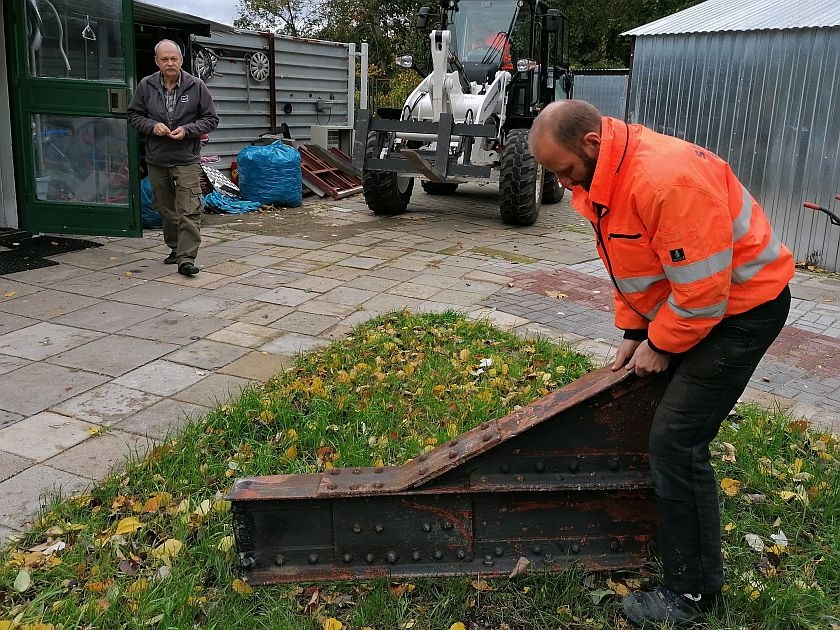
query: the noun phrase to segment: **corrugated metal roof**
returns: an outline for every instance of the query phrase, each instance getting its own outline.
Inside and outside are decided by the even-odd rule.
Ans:
[[[777,30],[805,28],[832,27],[840,26],[840,0],[708,0],[707,1],[666,17],[628,31],[621,34],[636,36],[728,31]]]
[[[234,27],[196,16],[184,13],[138,0],[134,0],[134,16],[135,22],[151,25],[159,25],[184,28],[184,30],[194,31],[196,34],[209,35],[211,30],[217,32],[234,32]]]

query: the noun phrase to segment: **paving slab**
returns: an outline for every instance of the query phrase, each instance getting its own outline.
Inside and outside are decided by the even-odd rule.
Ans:
[[[286,306],[297,306],[321,294],[315,292],[285,287],[278,287],[280,288],[265,292],[255,297],[256,300]]]
[[[175,434],[189,421],[198,421],[211,411],[210,407],[180,401],[167,398],[160,401],[138,413],[134,414],[119,422],[114,427],[120,430],[161,441],[167,437]]]
[[[244,322],[236,322],[225,328],[208,335],[207,339],[210,340],[242,347],[247,348],[255,348],[275,338],[281,333],[277,328]]]
[[[121,376],[113,381],[116,384],[127,388],[161,396],[169,396],[198,382],[207,376],[207,371],[167,360],[153,361]]]
[[[24,419],[24,416],[20,414],[14,413],[0,409],[0,429],[10,426]],[[2,448],[1,444],[0,448]]]
[[[66,498],[80,494],[92,485],[90,479],[41,464],[37,464],[0,483],[0,496],[4,497],[0,504],[0,524],[10,528],[22,530],[28,528],[43,505],[47,505],[58,496]]]
[[[102,337],[103,333],[47,322],[42,322],[29,327],[8,333],[0,337],[0,353],[36,361],[55,355]]]
[[[103,479],[113,472],[122,470],[128,461],[143,458],[153,444],[153,440],[143,436],[115,429],[111,429],[87,440],[51,458],[45,463],[52,468],[95,481]]]
[[[199,339],[167,355],[166,360],[183,364],[195,368],[206,370],[214,370],[225,365],[239,357],[247,353],[247,349],[239,346],[206,339]]]
[[[86,249],[59,255],[52,258],[58,262],[91,270],[100,270],[126,264],[146,257],[141,253],[125,252],[112,250],[107,247],[99,247]]]
[[[4,481],[9,478],[30,467],[35,463],[33,460],[10,453],[4,450],[0,450],[0,482]],[[3,438],[0,436],[0,448],[4,446]]]
[[[160,400],[160,396],[122,386],[113,382],[109,382],[78,395],[52,407],[53,411],[98,425],[109,426],[151,405]]]
[[[267,325],[286,315],[294,310],[292,307],[279,305],[253,300],[249,300],[229,309],[217,313],[217,317],[226,320],[234,320],[240,322],[261,325]]]
[[[0,391],[0,409],[25,416],[32,415],[97,386],[109,380],[106,376],[41,362],[28,365],[3,375],[3,385]]]
[[[271,324],[271,326],[281,330],[296,333],[315,336],[319,335],[333,326],[339,323],[342,318],[340,316],[319,314],[302,311],[295,311]]]
[[[201,294],[201,288],[195,287],[181,286],[157,280],[153,280],[140,285],[110,294],[107,299],[138,305],[164,309],[175,303],[183,301]]]
[[[55,290],[45,289],[44,290],[11,300],[0,302],[0,311],[40,320],[47,321],[82,308],[98,303],[100,299]]]
[[[71,417],[47,411],[44,411],[24,419],[0,431],[0,450],[37,462],[43,461],[81,442],[90,437],[90,424]]]
[[[128,272],[119,275],[111,273],[99,272],[92,272],[81,276],[69,278],[60,282],[61,291],[97,298],[145,283],[146,279],[139,278]]]
[[[52,323],[65,325],[107,333],[114,333],[164,313],[163,309],[125,303],[109,301],[104,301],[99,303],[73,312],[54,319]]]
[[[40,322],[36,319],[7,313],[2,313],[0,316],[0,336],[24,328],[34,325]]]
[[[50,357],[48,362],[55,364],[113,377],[117,377],[173,351],[179,347],[175,344],[136,338],[116,334],[106,336],[63,353]],[[131,352],[125,352],[128,347]]]
[[[18,357],[11,356],[3,354],[0,354],[0,375],[12,371],[29,364],[29,360]]]
[[[220,369],[218,373],[231,375],[263,383],[293,365],[294,359],[293,357],[265,352],[253,351],[239,358]]]
[[[81,277],[92,272],[70,265],[57,265],[0,276],[0,296],[10,291],[15,293],[19,296],[36,292],[44,288],[52,288],[65,279]]]
[[[259,350],[280,355],[289,356],[295,356],[326,345],[330,342],[325,339],[313,336],[296,333],[287,333],[281,335],[275,339],[261,346]]]
[[[195,339],[200,339],[231,324],[226,320],[187,313],[170,311],[159,316],[142,322],[128,330],[124,330],[122,333],[135,337],[181,345],[184,345]]]
[[[219,405],[227,403],[232,399],[241,395],[242,391],[251,383],[248,379],[226,374],[211,374],[195,384],[173,395],[174,399],[194,404],[208,406],[214,408]]]
[[[0,547],[1,547],[10,542],[11,539],[21,534],[20,530],[13,529],[0,524]]]
[[[228,280],[228,276],[207,272],[203,270],[199,274],[191,276],[180,275],[175,268],[170,274],[161,277],[157,279],[158,282],[171,284],[183,287],[192,288],[198,288],[205,287],[215,282],[222,280]],[[171,264],[170,268],[175,266]]]

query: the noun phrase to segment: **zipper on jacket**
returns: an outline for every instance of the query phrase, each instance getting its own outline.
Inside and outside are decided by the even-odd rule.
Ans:
[[[608,233],[608,237],[610,240],[614,238],[617,239],[624,239],[633,240],[641,238],[641,233],[634,234]]]

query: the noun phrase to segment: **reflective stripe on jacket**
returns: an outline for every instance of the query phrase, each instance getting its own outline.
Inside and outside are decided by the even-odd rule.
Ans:
[[[615,284],[615,326],[625,330],[646,329],[648,338],[657,349],[673,353],[685,352],[699,342],[722,317],[739,314],[777,297],[794,275],[793,254],[775,235],[765,213],[723,160],[704,148],[608,117],[603,118],[600,152],[590,191],[575,187],[571,205],[595,226],[599,253]]]

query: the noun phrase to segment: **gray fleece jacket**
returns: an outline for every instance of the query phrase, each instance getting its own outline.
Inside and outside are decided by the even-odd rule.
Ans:
[[[200,163],[200,135],[213,131],[218,126],[219,120],[211,95],[203,81],[182,70],[171,125],[168,121],[165,100],[165,92],[161,82],[161,73],[157,72],[142,79],[136,89],[128,109],[128,123],[145,136],[146,154],[146,161],[157,166],[171,166]],[[154,135],[153,128],[157,122],[162,122],[174,129],[180,126],[184,128],[187,137],[180,141]]]

